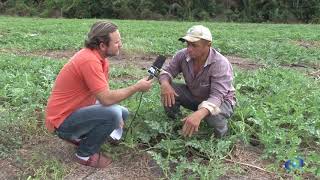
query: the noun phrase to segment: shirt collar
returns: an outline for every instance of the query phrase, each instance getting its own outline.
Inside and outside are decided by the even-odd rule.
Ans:
[[[214,48],[210,48],[208,58],[207,56],[206,62],[204,66],[205,67],[215,62],[216,61],[215,56],[217,52],[216,51]],[[189,62],[191,59],[191,57],[187,55],[186,61]]]
[[[215,62],[216,60],[215,56],[217,52],[216,51],[214,48],[210,48],[210,51],[205,64],[204,67],[205,67]]]

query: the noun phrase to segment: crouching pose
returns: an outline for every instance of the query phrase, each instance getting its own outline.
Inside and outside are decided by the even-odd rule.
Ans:
[[[208,28],[201,25],[197,25],[190,28],[184,37],[180,38],[181,41],[186,42],[186,48],[178,51],[168,65],[165,66],[160,74],[159,80],[161,85],[161,98],[167,115],[175,120],[180,113],[180,105],[195,112],[182,119],[183,123],[182,131],[184,136],[191,136],[194,132],[198,131],[199,124],[204,120],[207,122],[208,126],[213,128],[213,132],[217,138],[226,135],[228,128],[227,121],[233,113],[236,102],[235,97],[235,90],[232,84],[233,78],[233,69],[227,58],[211,47],[212,37],[211,33]],[[173,79],[181,72],[186,82],[182,84],[174,83]]]
[[[100,147],[114,130],[124,125],[124,121],[128,118],[128,110],[124,107],[116,104],[139,91],[143,92],[150,89],[152,85],[152,81],[147,81],[147,78],[142,79],[135,84],[126,88],[111,90],[109,87],[109,63],[107,58],[118,55],[122,44],[120,34],[116,25],[109,22],[100,21],[94,24],[89,32],[85,41],[85,47],[75,54],[70,60],[61,70],[57,77],[47,104],[46,113],[46,125],[49,130],[56,133],[61,138],[78,146],[77,147],[75,158],[78,163],[89,166],[101,168],[107,167],[111,163],[111,159],[105,156],[100,153]]]

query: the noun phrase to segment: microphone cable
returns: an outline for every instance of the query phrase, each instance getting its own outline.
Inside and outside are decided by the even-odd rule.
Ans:
[[[124,141],[126,140],[127,134],[130,134],[128,133],[132,134],[132,125],[134,121],[137,116],[139,109],[142,103],[142,97],[144,92],[141,92],[141,94],[139,100],[138,106],[133,117],[133,118],[130,123],[128,127],[128,131],[126,132],[124,137]]]
[[[150,75],[149,74],[148,80],[150,80],[155,77],[159,77],[158,76],[160,72],[160,68],[161,69],[166,59],[166,57],[162,55],[159,55],[156,59],[152,66],[151,67],[148,71]],[[142,102],[142,98],[143,92],[141,92],[141,93],[138,106],[136,110],[133,118],[130,123],[128,127],[128,130],[124,137],[124,141],[125,141],[128,133],[132,134],[132,125],[134,121],[137,116],[138,112]]]

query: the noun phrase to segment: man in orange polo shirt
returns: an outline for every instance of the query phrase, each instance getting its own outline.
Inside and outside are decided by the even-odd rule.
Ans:
[[[46,126],[50,132],[56,132],[59,137],[73,143],[78,146],[75,157],[78,163],[89,166],[101,168],[107,167],[112,161],[108,158],[99,153],[100,147],[114,130],[123,127],[124,123],[128,116],[128,110],[124,107],[116,104],[135,93],[147,91],[151,88],[152,82],[145,78],[140,80],[135,84],[126,88],[111,90],[109,87],[109,65],[107,57],[118,55],[122,45],[120,34],[116,25],[109,22],[101,21],[93,24],[85,42],[85,47],[75,54],[71,59],[61,70],[57,77],[47,104],[46,113]],[[97,99],[99,103],[96,103]]]

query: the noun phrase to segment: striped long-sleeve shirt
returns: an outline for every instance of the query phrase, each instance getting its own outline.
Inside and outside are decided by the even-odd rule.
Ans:
[[[185,82],[194,97],[205,104],[209,105],[213,105],[219,107],[223,101],[228,101],[234,106],[236,102],[235,95],[235,90],[232,84],[233,80],[233,70],[231,65],[227,58],[225,57],[213,48],[211,48],[207,59],[203,69],[196,75],[194,74],[193,67],[193,59],[190,58],[187,53],[187,49],[186,48],[177,52],[171,61],[165,66],[160,74],[159,79],[160,81],[166,79],[170,81],[182,72]]]

